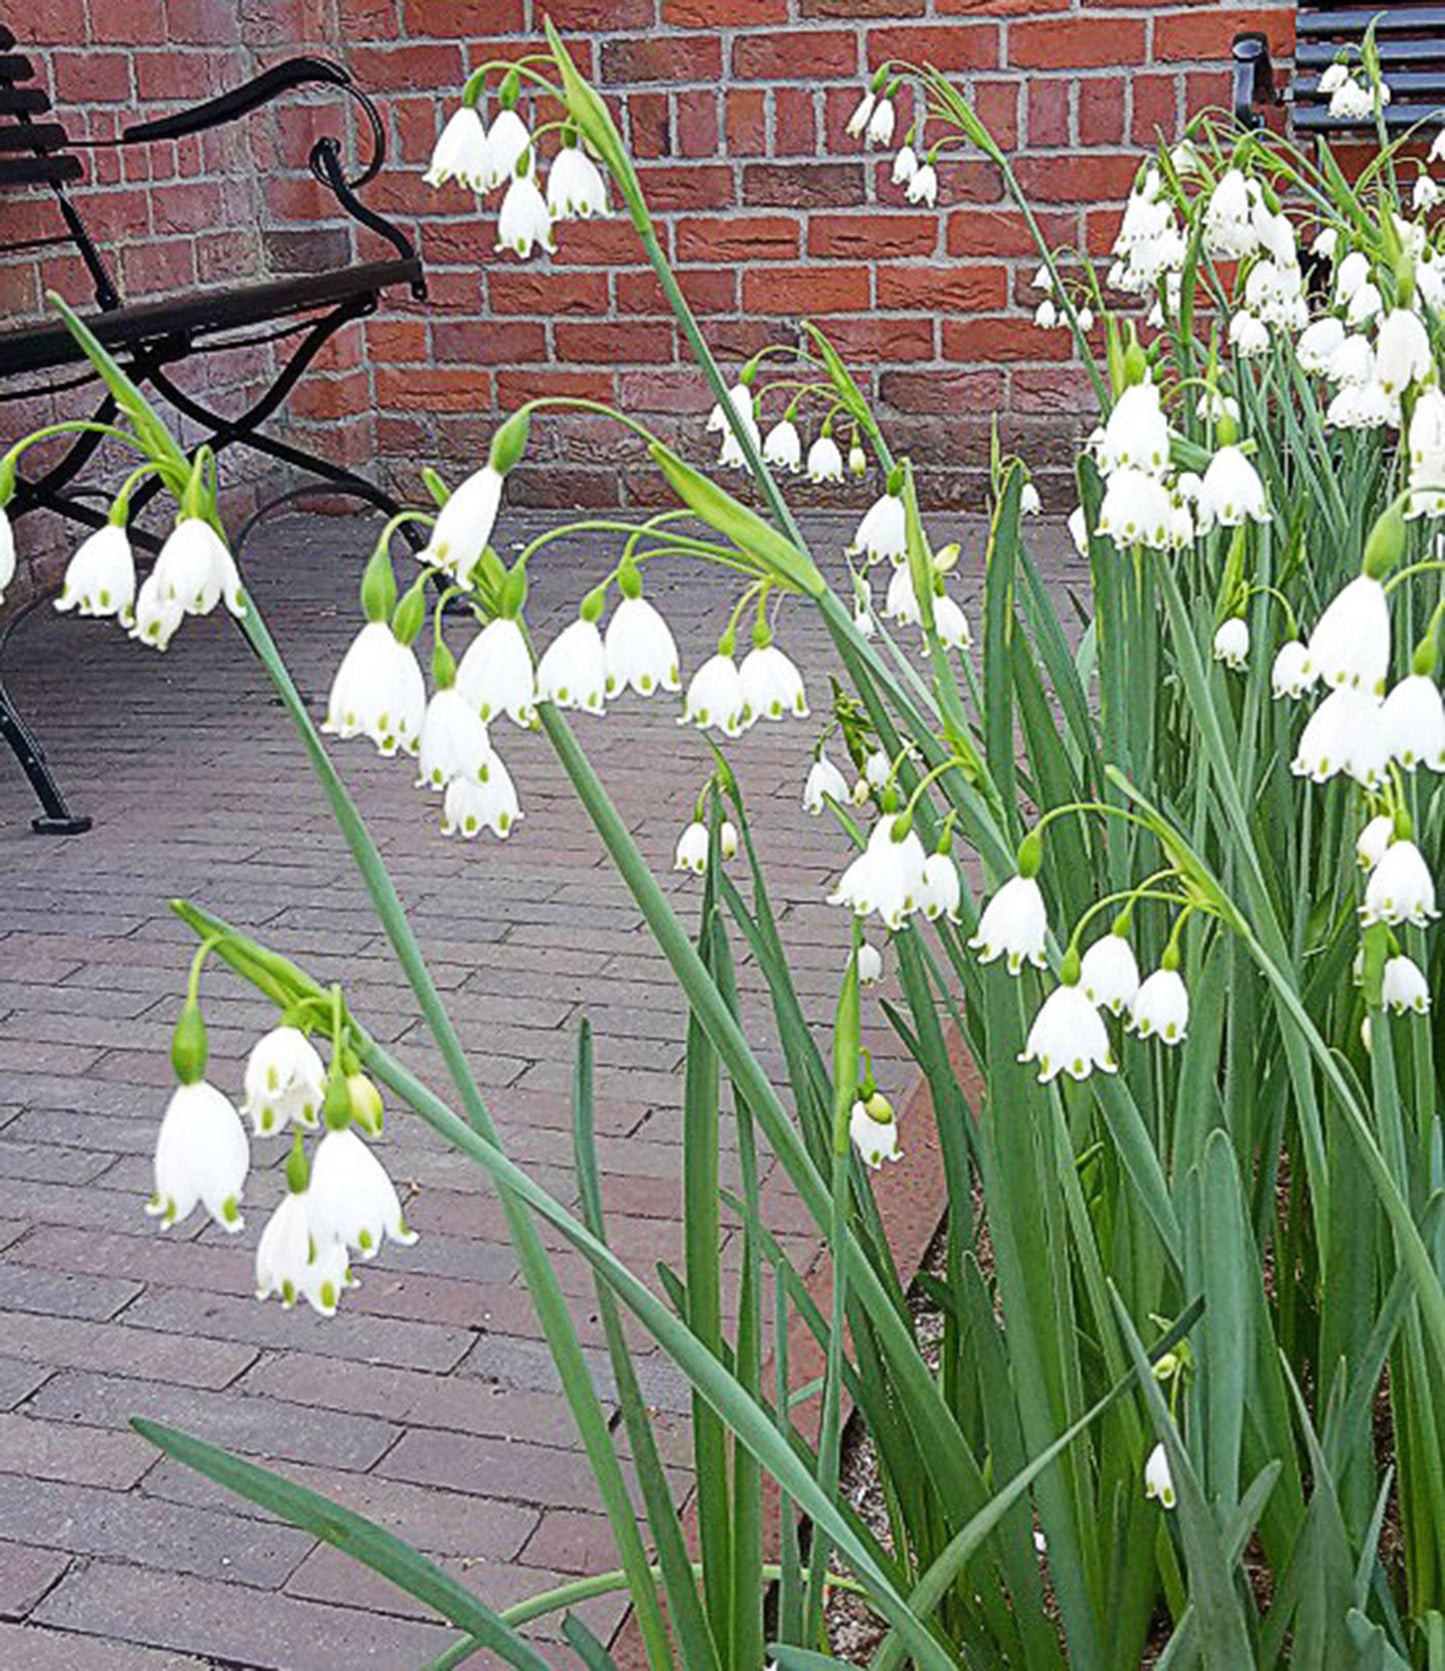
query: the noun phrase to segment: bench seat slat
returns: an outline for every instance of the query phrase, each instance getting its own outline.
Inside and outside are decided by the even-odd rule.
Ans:
[[[45,152],[65,149],[69,142],[66,130],[57,122],[0,125],[0,153],[13,152]]]
[[[0,185],[53,185],[78,180],[84,172],[80,158],[69,155],[19,156],[0,156]]]
[[[88,325],[109,349],[137,348],[169,338],[196,338],[290,318],[411,283],[422,275],[419,259],[372,262],[324,273],[263,282],[230,291],[201,291],[166,300],[86,315]],[[0,378],[24,374],[83,361],[84,355],[62,324],[43,323],[0,331]]]

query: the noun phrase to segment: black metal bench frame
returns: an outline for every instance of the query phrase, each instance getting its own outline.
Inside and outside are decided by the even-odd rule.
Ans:
[[[60,245],[78,252],[94,287],[96,309],[86,321],[132,376],[195,425],[216,453],[238,445],[307,473],[342,493],[363,499],[392,517],[401,507],[383,489],[352,470],[262,432],[328,341],[352,322],[374,312],[385,291],[405,285],[418,300],[427,293],[421,265],[411,239],[359,197],[385,162],[385,133],[377,108],[343,67],[318,57],[289,58],[237,88],[172,115],[127,126],[112,140],[74,140],[55,119],[43,88],[27,85],[35,70],[10,31],[0,24],[0,187],[43,187],[53,192],[65,232],[0,247],[0,254]],[[354,101],[365,119],[370,151],[358,174],[348,175],[337,139],[318,138],[308,156],[310,170],[352,220],[387,241],[391,257],[316,274],[190,292],[177,297],[127,306],[66,188],[84,175],[81,150],[143,145],[195,135],[248,115],[282,95],[309,84],[334,87]],[[178,384],[170,373],[193,354],[285,339],[300,338],[269,387],[237,416],[225,418]],[[46,323],[0,330],[0,383],[23,387],[0,387],[0,403],[91,382],[90,369],[63,325]],[[13,520],[43,507],[92,530],[104,524],[108,510],[72,485],[100,445],[101,434],[82,430],[43,473],[19,477],[7,511]],[[43,833],[80,833],[92,820],[70,810],[47,765],[42,747],[7,697],[0,677],[0,737],[11,746],[44,809],[32,827]],[[161,487],[153,476],[131,495],[132,510],[139,512]],[[157,551],[161,540],[148,530],[132,527],[132,542],[143,551]],[[90,416],[101,424],[115,419],[115,403],[104,393]],[[63,383],[33,381],[56,370],[67,373]],[[0,636],[0,651],[16,623],[14,619]]]

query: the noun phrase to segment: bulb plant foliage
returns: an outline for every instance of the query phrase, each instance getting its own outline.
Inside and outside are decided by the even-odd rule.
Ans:
[[[696,447],[716,446],[716,469],[699,468],[629,414],[549,396],[511,415],[475,473],[450,489],[430,471],[421,562],[397,582],[388,527],[366,568],[358,633],[336,672],[323,731],[411,757],[449,835],[511,838],[525,801],[503,761],[511,726],[543,731],[687,997],[683,1265],[655,1291],[610,1251],[592,1141],[592,1042],[584,1024],[575,1062],[576,1209],[551,1196],[510,1159],[376,850],[235,566],[216,507],[214,460],[185,455],[78,319],[64,315],[114,391],[137,462],[104,529],[78,550],[59,606],[117,620],[152,648],[224,602],[279,690],[437,1045],[449,1083],[423,1084],[331,987],[196,903],[175,906],[199,938],[173,1051],[178,1084],[158,1135],[154,1213],[169,1225],[199,1206],[239,1233],[251,1143],[288,1142],[287,1193],[257,1242],[257,1293],[333,1313],[383,1238],[412,1238],[377,1150],[383,1091],[489,1172],[617,1540],[618,1568],[497,1612],[390,1534],[302,1488],[173,1430],[140,1424],[167,1451],[380,1570],[458,1629],[444,1666],[481,1653],[536,1668],[525,1624],[560,1613],[566,1664],[611,1665],[571,1604],[625,1587],[653,1671],[806,1670],[830,1659],[828,1594],[853,1590],[877,1621],[873,1668],[1386,1667],[1445,1664],[1445,1153],[1435,1027],[1445,969],[1438,918],[1445,732],[1439,678],[1445,437],[1436,140],[1391,140],[1351,179],[1330,155],[1208,117],[1142,164],[1107,264],[1039,245],[1037,328],[1071,330],[1100,400],[1068,520],[1091,579],[1081,625],[1044,582],[1028,530],[1041,502],[1023,461],[993,451],[987,540],[934,549],[921,518],[920,482],[821,330],[723,374],[678,289],[611,114],[552,32],[545,53],[477,69],[438,142],[429,178],[499,195],[499,259],[551,248],[573,217],[627,215],[716,400]],[[491,541],[532,428],[585,406],[638,435],[676,508],[574,525],[612,536],[616,556],[551,643],[532,641],[526,585],[560,529],[502,561]],[[810,724],[818,738],[801,803],[838,826],[839,987],[831,1031],[805,1021],[739,787],[752,726]],[[601,714],[662,701],[714,742],[715,770],[679,797],[676,860],[701,908],[690,936],[634,845],[580,741]],[[871,1194],[874,1169],[908,1167],[913,1138],[860,1046],[862,1015],[883,1003],[930,1089],[948,1190],[945,1264],[926,1280],[943,1336],[926,1352]],[[838,142],[896,149],[891,176],[922,214],[947,201],[952,154],[981,153],[1035,224],[1005,157],[958,88],[933,71],[880,66]],[[698,1530],[688,1545],[624,1340],[627,1311],[692,1381]],[[241,1111],[207,1078],[201,973],[217,956],[275,1003],[277,1023],[250,1054]],[[646,583],[653,562],[713,561],[738,587],[712,654],[687,667]],[[592,1265],[631,1464],[626,1473],[540,1234],[545,1223]],[[810,1293],[758,1205],[761,1149],[774,1153],[831,1253],[828,1290]],[[868,477],[847,551],[809,547],[783,489],[799,473],[837,489]],[[139,588],[125,535],[131,489],[154,471],[177,503],[177,530]],[[771,1080],[737,1022],[734,963],[745,951],[770,988],[786,1076]],[[817,610],[845,671],[825,715],[784,646],[798,610]],[[864,1518],[838,1485],[846,1404],[876,1454],[885,1524]],[[1386,98],[1371,40],[1330,79],[1340,107],[1379,115]],[[823,1350],[823,1378],[794,1393],[785,1344],[797,1318]],[[736,1224],[743,1252],[735,1307],[723,1307],[720,1245]],[[741,1188],[718,1187],[722,1122],[735,1126]],[[951,593],[963,575],[982,593],[971,623]],[[0,462],[2,502],[28,437]],[[978,1076],[956,1072],[960,1036]]]

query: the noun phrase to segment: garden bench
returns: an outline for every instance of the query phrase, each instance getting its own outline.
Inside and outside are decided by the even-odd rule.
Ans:
[[[1263,123],[1262,108],[1288,103],[1293,127],[1300,132],[1354,133],[1363,137],[1373,131],[1373,120],[1345,121],[1330,115],[1328,98],[1319,94],[1319,78],[1343,46],[1359,46],[1372,19],[1376,20],[1376,38],[1383,75],[1393,97],[1383,114],[1387,127],[1397,131],[1438,116],[1445,103],[1445,5],[1420,3],[1416,0],[1385,0],[1363,7],[1324,2],[1297,6],[1293,81],[1286,92],[1278,88],[1265,35],[1251,30],[1234,37],[1234,113],[1244,128],[1259,128]]]
[[[329,339],[346,325],[374,311],[384,293],[405,286],[418,300],[426,294],[421,265],[410,238],[358,196],[384,165],[384,132],[379,112],[342,66],[314,57],[289,58],[242,85],[177,113],[125,126],[112,140],[72,140],[12,32],[0,24],[0,192],[40,190],[54,199],[58,229],[50,235],[8,241],[0,231],[0,256],[57,247],[79,255],[95,294],[86,322],[137,383],[165,400],[217,453],[235,445],[250,448],[395,515],[398,506],[382,489],[354,472],[262,432]],[[391,246],[386,258],[352,262],[328,271],[217,286],[161,298],[125,299],[68,189],[85,176],[84,154],[95,147],[134,147],[196,135],[249,114],[293,89],[316,84],[337,88],[357,103],[369,134],[369,153],[358,174],[349,175],[337,139],[323,136],[311,148],[308,167],[347,215]],[[84,355],[61,323],[45,321],[0,329],[0,403],[95,382]],[[239,416],[222,416],[173,379],[172,370],[195,354],[296,338],[269,386]],[[42,474],[21,475],[7,510],[13,520],[42,507],[92,529],[105,523],[108,507],[69,487],[100,445],[95,433],[80,433]],[[0,681],[0,735],[11,745],[45,810],[35,829],[71,834],[90,824],[69,810],[36,740],[8,701]],[[109,423],[117,408],[101,386],[92,417]],[[160,487],[154,476],[140,485],[130,501],[138,511]],[[142,550],[155,551],[160,543],[151,531],[136,528],[132,539]]]

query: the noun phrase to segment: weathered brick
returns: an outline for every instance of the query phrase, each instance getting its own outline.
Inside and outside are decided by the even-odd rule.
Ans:
[[[853,32],[841,30],[816,30],[805,32],[781,30],[763,34],[738,36],[733,45],[732,68],[734,75],[745,80],[803,80],[814,82],[821,77],[850,76],[861,71],[858,37]]]
[[[1008,61],[1011,66],[1032,69],[1094,68],[1143,61],[1146,24],[1140,19],[1080,16],[1066,19],[1052,17],[1036,21],[1018,20],[1010,24],[1008,35]]]

